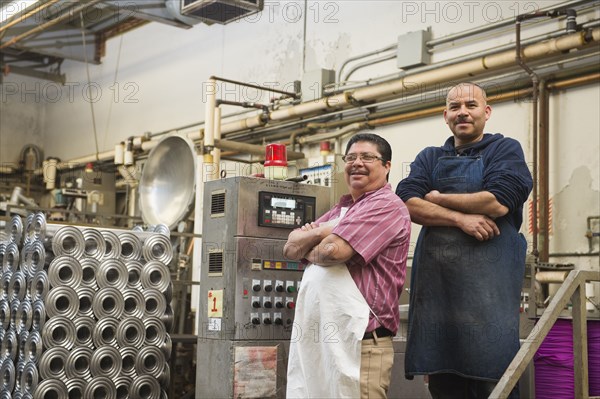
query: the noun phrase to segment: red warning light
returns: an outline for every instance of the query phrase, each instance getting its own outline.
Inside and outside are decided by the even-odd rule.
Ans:
[[[268,144],[266,147],[265,163],[264,164],[265,167],[274,166],[286,166],[288,165],[287,161],[287,157],[286,146],[282,144],[276,143]]]

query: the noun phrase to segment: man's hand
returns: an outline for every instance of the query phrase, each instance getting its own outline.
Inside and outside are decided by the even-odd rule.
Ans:
[[[495,222],[488,217],[484,215],[464,214],[462,218],[459,219],[458,226],[464,232],[474,237],[480,241],[485,241],[491,239],[500,234],[500,231]]]
[[[295,230],[288,236],[288,240],[284,247],[284,256],[288,259],[299,260],[306,257],[307,255],[314,247],[319,245],[323,239],[330,235],[333,230],[333,227],[326,224],[320,226],[313,222],[314,223],[308,223]]]

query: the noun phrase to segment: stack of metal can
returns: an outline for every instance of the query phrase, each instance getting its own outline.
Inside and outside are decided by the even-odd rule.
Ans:
[[[173,319],[171,305],[172,288],[169,265],[173,254],[168,228],[156,228],[151,231],[134,231],[47,224],[43,214],[35,213],[23,220],[17,216],[13,217],[0,238],[0,262],[2,269],[0,288],[0,398],[165,398],[170,376],[168,361],[171,351],[170,333]]]

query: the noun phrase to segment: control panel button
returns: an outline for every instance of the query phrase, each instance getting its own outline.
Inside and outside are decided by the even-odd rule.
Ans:
[[[283,323],[283,322],[281,318],[282,317],[276,317],[274,320],[274,324],[277,325],[282,325]]]
[[[295,303],[292,301],[290,301],[286,303],[286,307],[289,309],[295,309]]]
[[[278,292],[283,292],[284,290],[284,285],[283,281],[277,280],[275,284],[275,290]]]
[[[286,281],[286,289],[287,293],[295,293],[296,291],[296,287],[294,281]]]
[[[283,299],[280,297],[276,297],[275,300],[275,307],[280,309],[284,307]]]
[[[255,325],[259,325],[260,323],[260,319],[257,317],[253,317],[251,320],[252,324]]]
[[[272,323],[272,321],[270,315],[263,315],[263,324],[267,325],[271,325]]]
[[[258,297],[252,297],[252,307],[255,308],[260,308],[261,306],[260,298]]]
[[[266,308],[272,308],[273,304],[271,298],[266,297],[264,298],[263,299],[263,306]]]
[[[266,292],[272,292],[273,288],[273,285],[271,280],[265,280],[264,283],[264,287],[263,287]]]
[[[260,291],[262,287],[261,286],[261,281],[256,279],[253,279],[252,282],[252,288],[254,292],[258,292]]]

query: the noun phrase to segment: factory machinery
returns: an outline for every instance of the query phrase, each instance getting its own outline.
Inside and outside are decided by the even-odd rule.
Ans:
[[[302,263],[286,259],[283,255],[283,248],[290,231],[312,221],[329,209],[329,187],[247,177],[234,177],[207,182],[204,187],[203,242],[203,253],[201,266],[196,397],[225,398],[235,397],[256,398],[284,398],[289,343],[299,331],[294,325],[294,309],[304,267]]]

